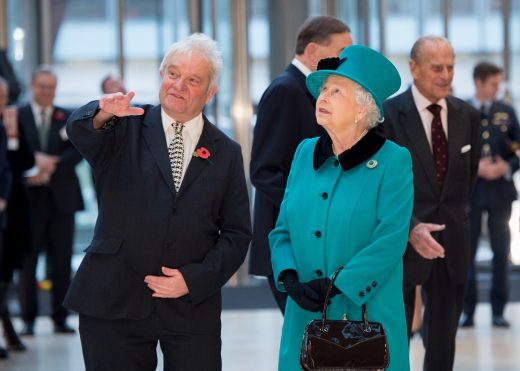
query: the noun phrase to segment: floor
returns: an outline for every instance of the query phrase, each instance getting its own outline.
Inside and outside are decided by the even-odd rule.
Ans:
[[[265,371],[276,370],[278,343],[282,318],[276,309],[260,309],[258,310],[225,310],[222,315],[223,329],[223,347],[222,354],[224,371]],[[518,344],[520,344],[520,303],[509,304],[505,314],[512,322],[511,329],[497,329],[490,326],[490,305],[483,303],[478,305],[475,329],[460,330],[458,335],[455,371],[520,371],[520,354]],[[37,320],[36,336],[24,339],[29,349],[27,353],[11,354],[9,360],[0,360],[0,371],[79,371],[84,370],[83,366],[79,336],[69,335],[53,335],[50,321],[43,317]],[[416,337],[411,341],[411,359],[412,371],[421,370],[423,351],[420,339]],[[76,328],[79,320],[74,316],[70,321]],[[18,319],[15,325],[20,328],[21,324]],[[157,370],[162,370],[161,363]]]

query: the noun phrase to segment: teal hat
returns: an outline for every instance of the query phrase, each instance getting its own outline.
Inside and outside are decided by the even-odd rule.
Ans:
[[[394,93],[400,88],[401,80],[399,73],[393,64],[385,57],[377,51],[361,45],[353,45],[344,49],[339,58],[328,58],[320,61],[318,65],[318,70],[307,76],[306,84],[312,95],[316,98],[319,96],[322,85],[330,75],[336,75],[345,77],[359,84],[371,94],[375,101],[379,109],[380,119],[384,117],[383,110],[383,104],[384,100]]]

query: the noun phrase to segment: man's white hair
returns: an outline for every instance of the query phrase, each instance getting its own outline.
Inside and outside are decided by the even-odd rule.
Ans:
[[[160,65],[160,71],[165,73],[165,70],[168,66],[171,59],[180,54],[191,56],[194,52],[200,55],[209,63],[210,71],[210,75],[209,88],[217,87],[222,67],[222,54],[215,41],[206,35],[201,33],[195,33],[184,39],[170,45]]]

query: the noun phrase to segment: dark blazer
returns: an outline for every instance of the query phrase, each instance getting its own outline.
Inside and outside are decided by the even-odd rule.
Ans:
[[[270,251],[267,235],[274,228],[284,194],[288,175],[296,148],[303,139],[319,136],[325,131],[317,124],[315,117],[315,100],[306,87],[305,82],[305,75],[291,63],[270,85],[264,93],[259,103],[256,124],[254,130],[250,169],[251,182],[256,188],[254,207],[254,231],[251,249],[249,270],[251,274],[265,276],[272,274]]]
[[[10,194],[11,187],[12,175],[10,167],[7,158],[7,138],[6,131],[2,122],[0,120],[0,198],[1,198],[7,201]],[[7,221],[6,217],[7,213],[7,209],[0,211],[0,231],[4,229]],[[2,254],[2,243],[0,240],[0,257]]]
[[[470,195],[476,178],[480,154],[479,143],[480,139],[479,116],[478,111],[464,101],[451,96],[447,97],[448,117],[448,168],[444,185],[441,191],[436,179],[434,161],[421,119],[414,102],[411,88],[403,93],[386,101],[384,105],[385,120],[381,126],[388,138],[407,148],[412,155],[414,179],[414,207],[411,228],[420,222],[429,223],[445,224],[447,229],[433,236],[444,246],[448,270],[451,278],[456,283],[464,283],[470,260],[470,226],[468,216]],[[428,277],[433,264],[431,260],[423,259],[409,243],[404,259],[404,284],[421,284]]]
[[[48,134],[47,147],[44,153],[59,156],[60,160],[57,167],[50,180],[48,187],[49,187],[53,203],[61,214],[72,214],[79,210],[83,210],[84,206],[78,178],[75,171],[75,166],[82,160],[81,156],[66,136],[65,127],[69,112],[62,108],[58,107],[54,107],[50,128]],[[33,113],[29,104],[19,108],[19,124],[27,136],[27,140],[30,148],[37,152],[42,152],[38,131]],[[38,207],[39,201],[38,191],[42,186],[29,186],[29,191],[32,204],[32,207]]]
[[[92,119],[98,108],[98,102],[94,101],[74,112],[67,126],[70,138],[93,169],[99,205],[99,213],[93,239],[75,276],[65,300],[65,306],[82,314],[105,319],[144,319],[154,310],[164,314],[165,326],[179,332],[220,334],[221,288],[239,267],[245,258],[251,235],[249,200],[244,175],[243,161],[240,146],[226,136],[205,118],[203,130],[197,146],[207,148],[211,154],[209,159],[192,158],[178,193],[175,190],[169,162],[168,150],[162,123],[160,106],[144,106],[145,115],[122,118],[114,128],[101,133],[93,128]],[[177,299],[152,298],[152,292],[143,281],[146,275],[162,275],[161,266],[180,269],[189,289],[189,294]]]
[[[509,163],[511,171],[511,176],[519,167],[519,159],[515,154],[511,147],[511,143],[520,143],[520,128],[518,120],[514,110],[511,106],[499,101],[495,101],[481,120],[481,133],[482,131],[481,151],[484,155],[482,148],[486,144],[490,150],[488,155],[495,156],[499,156]],[[480,207],[499,206],[510,206],[513,201],[517,199],[517,193],[512,176],[510,177],[502,177],[496,180],[490,181],[478,177],[472,196],[472,204]]]
[[[21,268],[24,256],[31,250],[30,212],[29,199],[24,173],[34,166],[34,154],[28,143],[24,127],[19,126],[18,131],[18,148],[7,151],[7,157],[12,173],[12,186],[11,193],[8,200],[7,211],[8,218],[7,225],[4,237],[4,243],[5,252],[0,262],[1,277],[6,277],[8,281],[14,269]]]

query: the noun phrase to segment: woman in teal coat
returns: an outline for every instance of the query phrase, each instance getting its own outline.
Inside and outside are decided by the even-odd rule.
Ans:
[[[369,48],[357,45],[345,49],[339,57],[321,61],[316,72],[310,74],[307,79],[307,87],[317,99],[316,110],[317,121],[327,131],[324,136],[303,141],[295,154],[277,224],[269,236],[274,274],[277,278],[278,289],[289,294],[280,344],[279,371],[300,371],[299,358],[304,328],[311,319],[320,318],[326,288],[334,271],[340,266],[344,267],[335,281],[335,293],[328,310],[328,318],[341,319],[345,313],[350,320],[361,319],[361,305],[366,304],[369,320],[382,323],[386,331],[390,357],[388,370],[409,371],[408,343],[402,291],[402,258],[406,247],[413,202],[412,158],[407,150],[379,136],[373,129],[383,117],[382,101],[400,88],[400,78],[396,69],[384,56]]]

